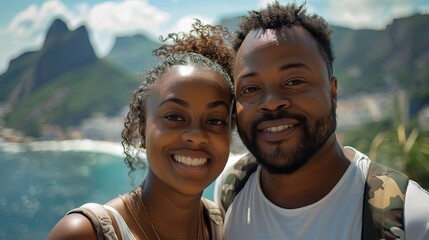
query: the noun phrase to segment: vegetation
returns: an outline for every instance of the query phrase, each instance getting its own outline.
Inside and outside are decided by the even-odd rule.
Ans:
[[[417,182],[425,189],[429,189],[429,131],[422,131],[417,125],[415,119],[411,119],[408,128],[400,117],[403,110],[395,103],[395,110],[390,118],[379,122],[367,124],[359,128],[345,133],[344,144],[354,146],[361,151],[367,154],[371,160],[376,161],[405,173],[412,179]]]

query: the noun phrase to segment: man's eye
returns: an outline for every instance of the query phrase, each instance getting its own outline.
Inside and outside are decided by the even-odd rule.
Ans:
[[[303,83],[305,81],[298,79],[294,79],[289,81],[284,85],[289,86],[295,86]]]
[[[180,116],[176,114],[170,114],[163,117],[166,119],[172,121],[183,121],[184,119]]]
[[[217,126],[222,126],[226,124],[226,122],[220,119],[212,119],[208,121],[209,124]]]
[[[248,86],[250,87],[246,87],[241,90],[242,95],[243,94],[250,93],[254,92],[258,90],[258,88],[254,86]]]

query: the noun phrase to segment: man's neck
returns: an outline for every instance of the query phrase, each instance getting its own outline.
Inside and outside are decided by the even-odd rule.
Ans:
[[[334,136],[317,152],[312,157],[308,163],[295,172],[290,174],[274,174],[270,173],[264,168],[262,168],[260,179],[262,190],[267,198],[272,202],[280,207],[293,209],[306,206],[316,202],[324,197],[331,191],[341,178],[350,164],[351,159],[353,159],[353,153],[344,150],[340,144],[336,140]]]

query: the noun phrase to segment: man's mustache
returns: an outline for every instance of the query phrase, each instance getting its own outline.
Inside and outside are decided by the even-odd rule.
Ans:
[[[265,121],[268,121],[282,119],[293,119],[301,123],[305,124],[307,121],[307,117],[301,114],[293,113],[289,111],[285,110],[280,110],[282,111],[272,112],[268,112],[264,113],[261,117],[257,119],[252,123],[252,128],[251,128],[254,132],[256,129],[257,125]]]

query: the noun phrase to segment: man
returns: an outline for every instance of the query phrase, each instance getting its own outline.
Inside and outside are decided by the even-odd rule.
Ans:
[[[236,51],[236,61],[234,70],[237,124],[240,136],[247,148],[259,164],[254,172],[245,178],[245,184],[235,197],[227,210],[225,226],[225,239],[369,239],[368,235],[363,233],[364,198],[367,175],[371,162],[365,155],[350,147],[344,147],[337,141],[335,133],[336,125],[337,82],[332,69],[333,56],[329,26],[320,16],[307,14],[303,7],[292,4],[281,6],[276,2],[263,10],[251,12],[241,23],[234,46]],[[390,227],[381,230],[383,237],[371,237],[371,239],[429,239],[429,194],[412,181],[407,180],[404,194],[391,178],[375,175],[374,179],[380,181],[380,187],[370,195],[391,194],[385,200],[372,202],[372,206],[382,210],[398,199],[403,202],[405,192],[404,219],[404,228]],[[215,200],[220,201],[219,191],[228,191],[229,186],[218,182]],[[393,187],[385,188],[388,179]],[[227,176],[223,175],[219,181],[226,181]]]

